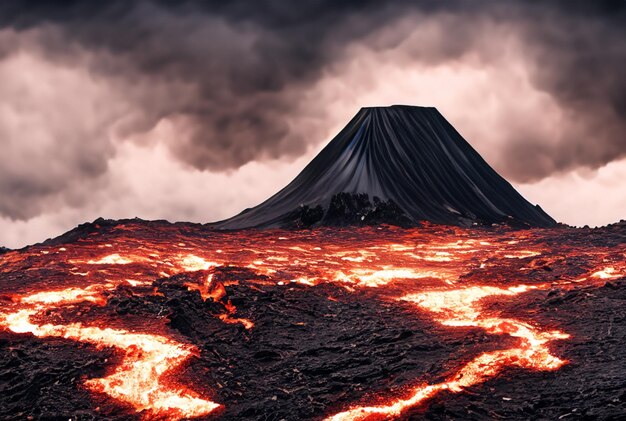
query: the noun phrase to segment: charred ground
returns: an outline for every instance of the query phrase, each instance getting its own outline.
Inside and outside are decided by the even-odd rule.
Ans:
[[[30,319],[53,324],[76,322],[160,334],[197,347],[198,353],[173,372],[177,384],[183,384],[224,406],[203,418],[271,420],[320,419],[359,404],[381,403],[405,395],[415,384],[441,382],[478,354],[514,346],[518,339],[477,328],[443,326],[430,313],[395,298],[417,285],[422,289],[458,288],[467,286],[550,285],[511,297],[486,298],[482,301],[485,313],[514,317],[536,326],[564,331],[572,337],[550,343],[551,352],[569,362],[554,372],[507,367],[495,377],[458,393],[444,391],[401,414],[403,418],[419,419],[619,419],[626,411],[626,350],[622,345],[626,340],[626,223],[597,229],[560,228],[513,231],[503,228],[466,230],[432,226],[408,230],[390,227],[300,231],[252,231],[219,233],[203,226],[160,222],[100,220],[40,245],[0,256],[1,312],[7,313],[20,297],[33,292],[129,279],[142,284],[123,282],[104,292],[104,304],[85,302],[51,308]],[[120,350],[56,337],[39,337],[4,329],[0,331],[0,418],[5,419],[126,419],[155,415],[83,387],[84,380],[106,376],[122,359]],[[382,277],[381,267],[404,268],[410,260],[416,269],[432,271],[434,275],[418,279],[399,279],[374,286],[364,284],[370,275]],[[331,281],[334,262],[343,262],[342,270],[354,283]],[[200,285],[207,276],[225,292],[225,296]],[[189,254],[204,260],[177,264]],[[253,321],[254,328],[247,328],[233,318]],[[193,265],[212,259],[217,263],[207,268]]]

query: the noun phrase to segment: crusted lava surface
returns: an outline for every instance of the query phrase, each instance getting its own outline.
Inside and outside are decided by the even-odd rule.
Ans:
[[[469,229],[430,225],[408,229],[396,227],[319,228],[314,230],[217,231],[201,225],[132,220],[114,221],[97,220],[39,245],[0,254],[0,419],[246,419],[250,420],[475,419],[620,419],[626,410],[626,223],[595,229],[557,228],[518,230],[502,227]]]

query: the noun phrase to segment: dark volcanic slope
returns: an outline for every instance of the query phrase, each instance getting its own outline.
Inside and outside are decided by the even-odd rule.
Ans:
[[[413,223],[420,221],[467,226],[475,222],[488,224],[504,222],[543,227],[555,225],[555,221],[540,208],[529,203],[504,179],[496,173],[435,108],[396,105],[389,107],[362,108],[350,122],[290,184],[263,203],[229,219],[216,223],[216,227],[226,229],[285,227],[294,226],[294,219],[306,219],[304,225],[322,224],[333,215],[336,223],[337,208],[350,208],[358,213],[360,208],[391,208]],[[364,215],[356,220],[366,219]]]

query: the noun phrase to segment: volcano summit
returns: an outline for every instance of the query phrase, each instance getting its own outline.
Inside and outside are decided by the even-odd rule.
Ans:
[[[550,227],[556,222],[538,206],[533,206],[493,169],[486,162],[435,108],[399,105],[362,108],[348,124],[305,168],[290,184],[264,202],[229,219],[216,223],[215,227],[223,229],[307,227],[321,225],[340,225],[388,223],[404,226],[418,225],[420,221],[464,226],[505,223],[515,226]]]
[[[54,239],[19,250],[0,250],[0,420],[51,419],[164,420],[254,420],[370,421],[385,419],[512,419],[623,419],[626,412],[626,305],[626,222],[596,229],[565,227],[517,230],[510,226],[550,226],[555,221],[525,200],[474,151],[434,108],[398,107],[364,109],[285,189],[259,206],[229,220],[208,225],[159,221],[97,219]],[[507,222],[492,229],[465,228],[425,223],[409,230],[388,224],[417,225],[422,220],[462,225]],[[221,230],[216,227],[321,226],[315,229]]]

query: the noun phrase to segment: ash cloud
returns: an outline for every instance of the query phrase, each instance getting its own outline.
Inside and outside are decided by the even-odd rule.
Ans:
[[[626,8],[621,1],[592,2],[460,1],[335,2],[320,0],[292,3],[277,1],[184,2],[111,0],[104,2],[4,0],[0,5],[0,66],[28,71],[40,68],[41,74],[57,74],[62,81],[49,79],[46,86],[23,81],[24,91],[1,92],[8,107],[0,110],[0,141],[9,152],[0,157],[0,214],[16,219],[27,219],[57,205],[80,207],[85,200],[87,186],[107,184],[107,164],[124,140],[151,146],[159,126],[170,125],[172,135],[160,140],[177,160],[194,169],[222,172],[234,170],[249,162],[272,159],[293,159],[306,151],[310,144],[327,140],[327,103],[306,94],[336,68],[354,58],[355,46],[386,54],[404,66],[453,64],[467,60],[496,64],[502,52],[500,34],[513,33],[533,86],[555,100],[563,113],[558,131],[548,136],[534,129],[532,121],[501,128],[497,167],[513,181],[528,182],[582,167],[597,168],[626,155],[626,80],[622,76],[626,63]],[[430,38],[410,38],[413,33],[431,25]],[[386,78],[372,68],[373,77]],[[480,124],[480,110],[476,110],[476,124]],[[41,117],[32,121],[32,113]]]

